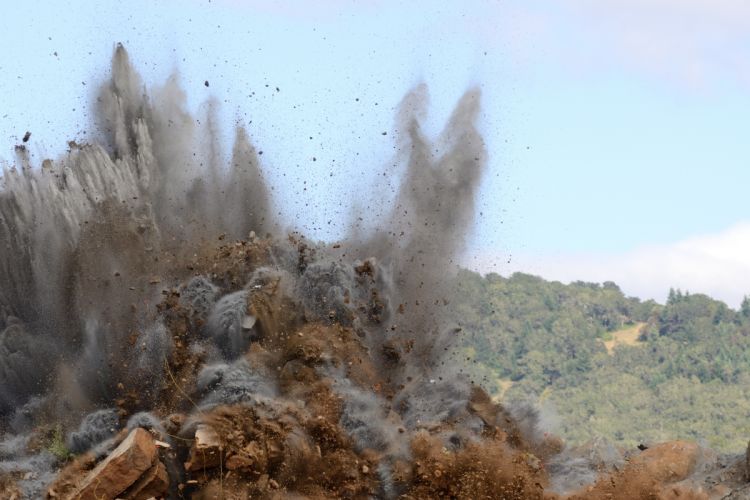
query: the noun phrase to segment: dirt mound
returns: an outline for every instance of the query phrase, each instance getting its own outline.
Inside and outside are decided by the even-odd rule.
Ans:
[[[347,498],[385,497],[430,498],[442,496],[465,498],[496,498],[499,491],[507,498],[541,498],[547,475],[510,416],[479,387],[474,387],[464,406],[447,419],[405,421],[411,401],[396,402],[403,385],[395,384],[391,370],[403,362],[403,345],[366,337],[376,335],[351,320],[361,312],[373,322],[371,296],[355,303],[356,290],[347,291],[350,308],[321,318],[300,305],[286,284],[283,272],[257,276],[272,248],[267,240],[257,240],[220,245],[214,254],[190,263],[195,275],[174,288],[164,290],[156,308],[171,340],[159,384],[147,399],[138,391],[141,381],[123,379],[116,382],[120,396],[115,400],[121,422],[146,409],[157,423],[152,426],[153,439],[168,441],[171,460],[167,458],[171,496],[182,498],[240,498],[263,497]],[[218,356],[211,345],[211,311],[219,307],[217,297],[233,295],[239,290],[247,290],[236,306],[241,335],[247,343],[243,353],[234,359]],[[51,498],[73,498],[116,452],[98,464],[89,454],[71,462],[48,491]],[[361,286],[373,277],[370,265],[356,264]],[[217,328],[235,327],[233,314]],[[141,332],[131,340],[134,349],[142,345]],[[108,447],[122,446],[122,432]],[[146,400],[157,401],[151,408],[143,408]],[[308,252],[297,244],[294,251]]]
[[[155,441],[163,443],[164,482],[169,484],[170,498],[456,498],[553,499],[714,498],[723,489],[689,482],[708,455],[692,442],[665,443],[628,456],[622,469],[609,471],[598,465],[599,480],[581,490],[564,494],[552,492],[547,466],[562,455],[564,444],[552,435],[536,435],[477,386],[472,387],[464,405],[448,418],[409,422],[405,403],[396,404],[402,387],[394,383],[391,370],[402,361],[403,352],[386,338],[373,342],[373,333],[350,321],[366,305],[353,303],[344,322],[335,316],[320,318],[301,307],[279,273],[256,277],[273,248],[267,240],[223,244],[204,260],[217,272],[204,279],[206,267],[197,259],[192,265],[196,274],[172,289],[165,289],[157,307],[172,343],[163,363],[163,378],[146,423]],[[239,298],[237,315],[229,315],[223,327],[240,326],[239,335],[246,337],[246,349],[230,362],[207,347],[210,314],[220,297],[237,293],[241,279],[251,283],[248,293]],[[108,459],[100,460],[87,453],[70,463],[48,491],[51,498],[73,498],[122,447],[126,434],[123,430],[109,445]],[[117,400],[118,413],[123,423],[143,409],[143,400],[127,379],[119,382],[122,397]]]
[[[672,498],[673,496],[683,498],[708,498],[703,492],[691,491],[675,484],[689,477],[693,473],[701,451],[699,446],[694,443],[677,441],[659,444],[631,457],[622,470],[611,474],[603,475],[594,485],[587,487],[584,491],[572,495],[570,499],[593,499]]]

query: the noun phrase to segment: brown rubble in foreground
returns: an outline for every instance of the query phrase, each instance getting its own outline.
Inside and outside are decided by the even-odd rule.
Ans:
[[[48,491],[48,498],[81,499],[122,498],[126,499],[177,498],[209,499],[294,498],[379,498],[376,473],[377,456],[366,451],[360,454],[336,446],[329,440],[343,439],[339,433],[324,422],[318,423],[317,430],[306,437],[295,430],[286,431],[288,423],[259,422],[252,408],[222,407],[206,416],[213,425],[201,424],[189,449],[183,481],[171,486],[163,463],[156,457],[152,463],[143,458],[157,455],[156,447],[142,429],[135,430],[106,458],[95,467],[89,457],[72,462]],[[543,462],[533,454],[510,447],[506,439],[491,439],[480,444],[474,443],[454,452],[447,451],[437,439],[425,432],[411,440],[412,461],[397,464],[395,479],[407,487],[397,498],[408,499],[452,498],[457,499],[601,499],[702,500],[717,499],[738,500],[750,498],[744,459],[731,463],[723,463],[692,443],[680,441],[662,443],[632,456],[622,470],[602,473],[594,484],[569,494],[557,494],[545,490],[548,481]],[[10,498],[14,498],[12,486],[7,485]],[[151,443],[146,449],[138,439]],[[324,438],[324,426],[332,434]]]
[[[256,318],[261,334],[242,357],[252,367],[277,381],[279,394],[273,397],[259,393],[236,404],[201,405],[196,381],[204,360],[187,347],[202,325],[202,319],[180,301],[180,288],[165,290],[159,309],[173,338],[173,350],[164,364],[164,383],[151,413],[161,419],[161,429],[121,431],[107,456],[98,461],[90,452],[70,460],[47,491],[48,499],[122,499],[179,498],[206,499],[294,498],[513,499],[678,499],[750,498],[743,490],[748,474],[744,460],[729,463],[692,443],[679,441],[661,444],[628,455],[619,471],[603,463],[598,481],[577,491],[553,494],[547,466],[564,448],[560,439],[546,436],[531,443],[501,405],[493,403],[481,388],[474,386],[466,410],[467,415],[480,419],[483,425],[479,438],[462,434],[457,422],[424,422],[409,430],[393,409],[386,417],[398,431],[396,438],[406,444],[409,456],[391,460],[384,474],[385,453],[381,450],[358,447],[342,426],[343,398],[335,391],[335,381],[320,366],[334,366],[359,388],[391,400],[396,389],[375,362],[355,329],[339,318],[311,321],[274,280],[269,280],[247,300],[247,313]],[[267,241],[230,243],[189,263],[189,273],[209,275],[226,293],[239,290],[268,251]],[[119,385],[121,396],[117,401],[123,421],[135,412],[140,399],[124,379]],[[3,483],[3,498],[15,498],[18,494],[10,480]],[[452,434],[450,449],[443,437]]]

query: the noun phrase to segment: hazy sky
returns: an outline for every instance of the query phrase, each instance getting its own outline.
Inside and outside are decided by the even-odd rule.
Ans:
[[[85,140],[95,87],[107,77],[113,44],[124,42],[148,86],[158,85],[178,70],[192,110],[199,118],[205,99],[216,98],[228,138],[235,122],[246,124],[259,150],[279,207],[290,222],[316,237],[331,238],[342,232],[353,202],[364,191],[388,188],[381,173],[393,156],[393,125],[393,111],[406,90],[423,81],[429,86],[432,106],[426,129],[436,135],[458,97],[470,86],[482,87],[484,107],[481,124],[491,156],[466,264],[483,271],[528,271],[553,279],[614,280],[628,293],[663,300],[670,286],[712,294],[735,306],[750,289],[750,125],[750,3],[744,0],[586,0],[279,2],[236,0],[131,1],[125,2],[46,1],[5,6],[0,25],[0,156],[12,162],[12,148],[28,129],[33,134],[29,146],[37,160],[64,152],[67,139]]]

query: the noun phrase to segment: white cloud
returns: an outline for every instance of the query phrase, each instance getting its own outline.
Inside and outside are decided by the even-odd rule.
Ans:
[[[605,2],[590,0],[566,0],[577,13],[590,21],[592,28],[604,44],[630,64],[693,84],[699,85],[711,80],[718,74],[726,75],[746,81],[748,65],[746,54],[748,37],[750,33],[750,3],[745,0],[609,0]]]
[[[692,237],[672,244],[645,246],[622,254],[575,254],[547,256],[524,256],[513,258],[509,264],[489,254],[478,256],[469,266],[481,272],[495,271],[505,275],[517,271],[540,275],[544,278],[566,282],[578,280],[598,282],[614,281],[629,295],[664,301],[670,287],[678,288],[695,293],[703,293],[724,301],[736,309],[745,295],[750,295],[750,221],[737,224],[719,233]]]
[[[614,67],[624,67],[695,87],[729,78],[745,84],[750,83],[750,63],[747,58],[747,47],[750,40],[750,2],[743,0],[561,0],[550,2],[529,2],[525,0],[516,0],[505,4],[508,15],[501,17],[506,20],[512,36],[522,38],[521,49],[535,47],[539,55],[549,56],[565,65],[572,71],[606,71]],[[520,22],[523,28],[520,32],[513,24]]]

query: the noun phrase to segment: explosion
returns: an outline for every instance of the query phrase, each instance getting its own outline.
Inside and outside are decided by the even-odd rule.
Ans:
[[[229,166],[216,153],[216,131],[199,125],[185,110],[185,97],[174,79],[148,96],[122,45],[113,55],[111,80],[101,88],[97,101],[98,136],[93,144],[73,145],[64,157],[32,167],[24,146],[18,146],[17,167],[4,170],[0,200],[0,410],[0,484],[10,496],[65,498],[553,498],[559,479],[595,475],[593,461],[575,462],[558,439],[538,431],[534,411],[496,405],[472,378],[453,347],[461,332],[446,310],[454,291],[451,279],[474,215],[476,192],[486,164],[486,151],[475,124],[480,107],[478,90],[470,90],[459,101],[440,139],[433,143],[419,130],[427,93],[422,86],[405,95],[397,114],[398,145],[404,169],[392,209],[368,231],[353,227],[345,239],[326,245],[280,229],[254,147],[242,127],[237,128]],[[604,484],[591,493],[612,494]]]

